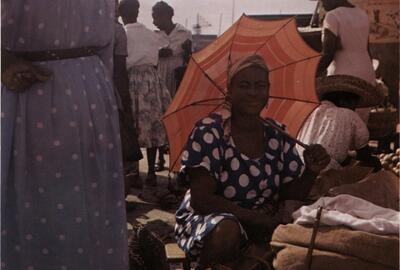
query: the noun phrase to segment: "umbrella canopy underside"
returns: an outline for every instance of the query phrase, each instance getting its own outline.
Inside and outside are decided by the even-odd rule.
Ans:
[[[179,170],[180,164],[180,155],[191,132],[196,122],[211,112],[217,110],[224,101],[225,97],[228,71],[229,66],[241,58],[253,54],[257,54],[263,57],[269,69],[270,91],[270,96],[267,107],[261,113],[261,117],[270,117],[287,125],[289,134],[296,136],[304,121],[313,110],[318,106],[319,102],[315,90],[315,76],[320,54],[309,47],[299,35],[294,18],[281,20],[267,21],[256,20],[243,15],[237,22],[215,41],[199,52],[193,54],[178,90],[163,118],[170,145],[170,170],[175,171]]]

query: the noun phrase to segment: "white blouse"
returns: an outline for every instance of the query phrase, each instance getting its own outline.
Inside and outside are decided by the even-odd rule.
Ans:
[[[133,66],[145,65],[149,65],[156,66],[158,63],[158,53],[160,48],[166,45],[162,38],[154,32],[147,28],[141,23],[132,23],[124,26],[127,36],[127,50],[128,48],[127,67],[128,69]]]
[[[337,169],[341,168],[340,163],[346,159],[349,150],[358,150],[368,144],[369,136],[369,132],[366,125],[361,119],[357,113],[349,109],[335,106],[331,101],[322,101],[320,106],[316,108],[314,112],[309,116],[300,131],[297,137],[298,139],[306,144],[321,144],[326,150],[331,157],[331,161],[326,169],[332,168]],[[296,146],[302,160],[304,148]]]
[[[357,7],[352,8],[348,7],[339,7],[331,11],[327,12],[324,21],[323,28],[328,29],[332,32],[339,38],[341,46],[335,54],[334,59],[328,68],[328,75],[342,74],[355,76],[365,80],[375,85],[375,75],[372,63],[368,51],[369,25],[369,19],[367,13],[363,10]]]

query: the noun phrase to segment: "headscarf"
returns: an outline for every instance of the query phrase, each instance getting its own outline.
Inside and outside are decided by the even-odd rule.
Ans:
[[[246,68],[251,67],[253,66],[258,67],[264,70],[268,73],[269,71],[264,59],[260,56],[256,54],[255,54],[241,58],[229,67],[228,70],[227,88],[228,90],[225,96],[225,101],[223,105],[223,108],[230,111],[231,107],[231,98],[229,92],[229,88],[232,80],[234,76],[242,70]]]
[[[249,67],[254,66],[258,67],[264,70],[265,70],[268,74],[269,70],[263,58],[257,54],[253,54],[253,55],[241,58],[229,67],[228,72],[228,78],[227,82],[228,90],[234,76],[242,70]]]

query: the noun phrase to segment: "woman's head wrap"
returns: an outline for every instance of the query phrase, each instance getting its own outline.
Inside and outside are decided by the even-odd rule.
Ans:
[[[227,83],[228,89],[235,75],[244,69],[253,66],[258,67],[264,70],[268,73],[269,71],[267,66],[263,58],[257,54],[253,54],[253,55],[241,58],[229,67],[228,72],[228,78]]]

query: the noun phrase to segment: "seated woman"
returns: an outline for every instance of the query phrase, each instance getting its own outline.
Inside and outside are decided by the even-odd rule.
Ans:
[[[317,93],[321,101],[321,105],[312,112],[305,122],[297,137],[301,141],[307,144],[321,144],[326,150],[331,158],[331,163],[324,169],[340,169],[349,163],[349,151],[357,151],[356,160],[360,161],[360,165],[374,167],[376,172],[382,168],[378,158],[372,156],[368,145],[369,139],[369,132],[367,126],[360,117],[354,110],[360,107],[367,107],[380,101],[380,94],[375,87],[368,87],[368,84],[353,76],[335,75],[317,79]],[[298,146],[296,147],[301,157],[303,149]]]
[[[229,106],[216,113],[211,114],[197,123],[182,154],[182,165],[181,173],[191,185],[176,215],[175,235],[180,247],[199,262],[199,269],[204,269],[210,265],[235,263],[235,269],[252,269],[244,264],[255,262],[241,260],[241,264],[235,261],[247,246],[263,255],[267,249],[269,239],[275,226],[279,223],[279,218],[273,215],[280,200],[293,199],[302,199],[306,197],[318,173],[329,163],[330,159],[321,145],[312,145],[304,152],[305,167],[295,148],[295,143],[263,122],[259,115],[268,101],[269,90],[268,68],[260,56],[254,55],[240,60],[229,69],[228,80],[228,94]]]

